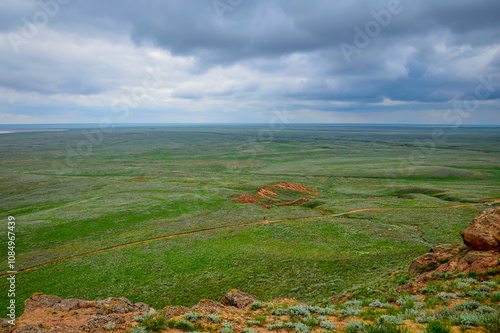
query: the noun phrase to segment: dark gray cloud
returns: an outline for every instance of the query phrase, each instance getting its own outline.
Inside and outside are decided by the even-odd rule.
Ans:
[[[430,104],[440,104],[443,108],[474,93],[480,79],[492,74],[495,88],[483,100],[499,99],[500,81],[500,2],[488,0],[448,0],[442,1],[418,0],[315,0],[311,1],[295,0],[192,0],[148,1],[114,0],[101,1],[25,0],[0,3],[0,32],[4,38],[2,48],[12,44],[12,36],[23,38],[23,33],[41,12],[50,12],[36,36],[19,45],[19,53],[3,52],[0,56],[0,87],[18,92],[48,95],[70,94],[92,96],[131,89],[141,77],[141,66],[159,60],[152,50],[157,49],[190,63],[177,74],[163,73],[170,80],[163,92],[173,99],[189,101],[251,101],[257,104],[265,104],[267,100],[283,100],[306,107],[313,103],[317,110],[329,108],[323,103],[338,102],[379,110],[368,104],[388,101],[419,104],[423,110]],[[350,52],[346,58],[346,44]],[[350,107],[337,109],[351,111]]]

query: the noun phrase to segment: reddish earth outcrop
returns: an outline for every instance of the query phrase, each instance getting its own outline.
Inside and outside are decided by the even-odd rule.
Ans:
[[[500,268],[499,262],[500,258],[500,252],[491,251],[487,252],[472,250],[460,244],[457,244],[449,246],[443,245],[434,246],[431,251],[413,260],[409,269],[409,274],[413,276],[418,276],[418,281],[426,281],[433,278],[436,274],[450,272],[467,273],[471,272],[478,273],[484,273]]]
[[[476,250],[500,250],[500,208],[495,209],[488,209],[476,216],[471,223],[461,234],[465,244],[469,247]]]
[[[250,294],[234,289],[233,289],[222,298],[221,303],[227,306],[232,306],[237,308],[244,309],[253,303],[257,301],[256,297]]]
[[[25,301],[25,313],[15,321],[15,325],[10,325],[8,321],[2,319],[0,323],[0,332],[13,333],[54,333],[58,332],[65,333],[77,333],[127,332],[138,324],[133,318],[141,315],[145,312],[153,311],[167,320],[174,319],[179,320],[187,313],[195,311],[203,315],[215,314],[226,320],[234,321],[236,331],[242,331],[245,326],[246,321],[251,319],[247,312],[249,306],[258,299],[254,296],[237,290],[232,290],[222,298],[222,303],[210,300],[202,300],[192,308],[181,306],[168,306],[157,312],[144,303],[133,303],[125,298],[110,298],[99,301],[86,301],[75,299],[63,299],[59,297],[37,293]],[[212,322],[205,318],[201,320],[212,331],[220,331],[220,324]],[[177,329],[167,329],[163,331],[182,332]]]
[[[319,192],[302,185],[300,185],[288,182],[281,182],[279,183],[271,184],[261,188],[253,195],[245,194],[234,195],[233,200],[238,203],[251,204],[258,204],[269,210],[274,206],[298,206],[305,202],[309,202],[313,200],[307,197],[303,197],[292,201],[280,197],[280,190],[288,190],[298,192],[311,197],[314,197],[320,194]]]

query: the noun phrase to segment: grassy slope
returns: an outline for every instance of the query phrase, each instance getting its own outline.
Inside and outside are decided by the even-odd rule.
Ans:
[[[434,149],[420,150],[417,140],[430,140],[432,128],[336,127],[302,126],[273,132],[273,139],[263,143],[258,136],[259,127],[229,127],[137,128],[117,129],[105,135],[103,143],[93,146],[89,156],[67,156],[67,145],[74,148],[85,138],[80,131],[4,135],[0,144],[0,187],[3,216],[14,215],[18,222],[18,268],[28,267],[77,254],[138,240],[218,226],[270,219],[302,217],[374,207],[408,208],[439,207],[478,201],[483,198],[500,196],[499,135],[497,129],[449,129],[449,138]],[[69,297],[93,299],[119,295],[158,306],[169,304],[193,304],[200,298],[218,298],[231,288],[240,288],[266,299],[278,296],[291,296],[313,301],[407,265],[410,259],[426,251],[429,246],[411,226],[418,225],[431,243],[460,241],[457,234],[485,205],[460,208],[371,211],[340,217],[285,222],[202,233],[137,245],[94,255],[19,274],[18,296],[21,301],[37,290]],[[252,193],[262,186],[279,181],[288,181],[309,186],[320,191],[316,206],[284,207],[267,210],[256,205],[234,204],[230,199],[233,194]],[[426,157],[409,164],[410,156],[419,151]],[[6,249],[3,245],[0,254],[5,257]],[[2,261],[0,270],[7,270]]]

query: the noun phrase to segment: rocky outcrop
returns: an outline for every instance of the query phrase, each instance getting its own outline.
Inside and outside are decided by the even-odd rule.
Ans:
[[[30,298],[25,301],[25,312],[29,312],[34,310],[38,308],[47,308],[52,307],[56,304],[61,302],[61,298],[57,296],[46,295],[42,293],[35,293],[37,294],[33,294]]]
[[[500,250],[500,208],[495,209],[488,209],[476,216],[468,227],[460,233],[466,245],[472,249],[477,250]]]
[[[432,248],[430,252],[423,255],[413,260],[410,266],[409,270],[409,274],[413,276],[433,270],[439,267],[443,263],[449,262],[451,258],[458,253],[457,248],[442,246],[444,245],[437,245]]]
[[[418,280],[424,282],[435,277],[439,274],[450,272],[465,273],[477,273],[482,274],[496,269],[500,269],[500,252],[494,251],[485,252],[470,249],[459,243],[454,245],[441,245],[433,247],[430,252],[423,255],[413,260],[408,271],[411,276],[418,276]]]
[[[256,297],[250,294],[234,289],[232,289],[222,298],[221,303],[228,306],[232,306],[237,308],[244,309],[253,303],[257,301]]]

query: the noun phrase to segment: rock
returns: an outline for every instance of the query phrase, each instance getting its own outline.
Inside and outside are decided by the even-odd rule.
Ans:
[[[500,254],[494,252],[486,253],[479,253],[469,252],[458,262],[457,269],[458,272],[467,272],[483,273],[495,268],[499,265]]]
[[[39,326],[32,325],[26,324],[28,325],[24,325],[14,331],[17,333],[46,333],[49,331]]]
[[[99,315],[90,317],[87,321],[78,328],[78,332],[87,332],[91,333],[102,332],[108,331],[106,329],[106,325],[111,322],[115,323],[115,329],[116,329],[126,321],[123,318],[115,314],[110,315]]]
[[[150,306],[145,303],[140,302],[132,304],[140,311],[143,312],[149,312],[153,310]]]
[[[161,313],[167,320],[177,316],[181,316],[187,313],[191,312],[192,311],[188,308],[184,306],[166,306],[161,312]]]
[[[479,250],[500,250],[500,208],[495,209],[488,209],[476,216],[468,227],[460,233],[466,245],[472,249]]]
[[[211,300],[203,299],[199,301],[199,303],[192,307],[192,311],[198,312],[204,314],[204,315],[209,314],[220,314],[224,313],[237,311],[236,307],[230,306],[226,306],[221,303]]]
[[[76,310],[82,308],[88,308],[93,306],[94,302],[92,302],[76,299],[63,299],[58,303],[53,306],[53,309],[57,311],[69,311]]]
[[[439,266],[439,262],[436,253],[428,253],[414,259],[411,264],[409,270],[409,275],[414,276],[434,269],[438,267]]]
[[[112,314],[119,313],[121,314],[140,311],[131,301],[126,298],[122,297],[118,298],[112,297],[102,301],[97,302],[96,305],[99,309],[96,313],[100,315],[107,314]]]
[[[53,306],[61,301],[61,298],[57,296],[46,295],[41,293],[34,293],[30,298],[25,301],[25,312],[29,312],[34,310],[38,308],[44,308],[53,307]]]
[[[232,289],[222,298],[221,303],[228,306],[233,306],[238,308],[243,309],[252,304],[252,303],[257,301],[256,297],[250,294],[234,289]]]
[[[409,275],[414,276],[433,270],[437,269],[440,265],[449,261],[458,251],[456,246],[452,247],[445,245],[438,244],[432,247],[431,251],[413,260],[410,266],[409,271]]]

